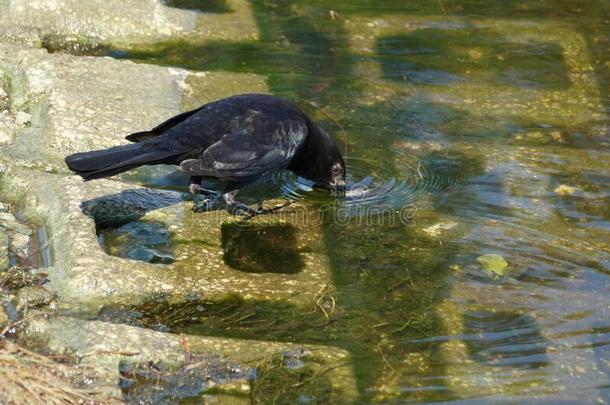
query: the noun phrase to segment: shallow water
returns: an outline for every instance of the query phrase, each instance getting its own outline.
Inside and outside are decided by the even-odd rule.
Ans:
[[[328,323],[308,315],[295,318],[293,309],[276,303],[248,302],[235,315],[255,313],[241,322],[222,323],[219,313],[233,303],[208,304],[199,322],[166,321],[170,329],[181,332],[323,344],[350,350],[362,402],[405,403],[608,403],[610,399],[610,245],[610,145],[609,92],[610,8],[607,1],[427,1],[252,1],[262,38],[248,43],[170,43],[150,49],[111,53],[136,60],[203,70],[253,72],[266,77],[271,93],[293,99],[326,128],[347,151],[350,187],[336,208],[351,218],[364,214],[381,215],[369,207],[382,207],[385,216],[407,209],[409,216],[395,221],[323,221],[320,226],[321,241],[311,249],[328,257],[337,309]],[[299,250],[289,246],[301,230],[279,225],[266,229],[222,229],[225,262],[243,272],[287,273],[286,266],[299,272]],[[284,172],[250,187],[250,195],[305,199],[313,211],[329,199],[309,191],[292,176]],[[485,254],[501,255],[509,265],[492,276],[482,270],[477,258]],[[243,232],[254,232],[257,250],[277,239],[285,242],[271,256],[243,245]],[[133,227],[115,233],[116,248],[132,248],[139,243]],[[151,243],[168,258],[172,248],[165,229]],[[161,181],[140,177],[142,183],[166,187],[180,183]],[[214,0],[212,12],[222,12],[226,4]],[[205,2],[174,2],[176,6],[193,7]]]

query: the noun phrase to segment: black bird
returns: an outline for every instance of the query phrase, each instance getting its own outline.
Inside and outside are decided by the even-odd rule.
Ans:
[[[222,193],[229,212],[249,216],[257,215],[271,210],[255,209],[235,201],[238,189],[270,172],[287,169],[302,177],[315,182],[316,186],[341,192],[345,187],[345,164],[339,149],[327,133],[292,103],[274,96],[259,94],[246,94],[229,97],[206,104],[194,110],[176,115],[151,130],[131,134],[125,138],[134,143],[102,150],[79,153],[68,156],[65,160],[68,167],[87,181],[111,176],[144,165],[167,164],[179,165],[180,169],[190,175],[190,191],[195,194],[202,193],[210,196],[219,194],[204,187],[205,178],[218,179],[224,186]]]

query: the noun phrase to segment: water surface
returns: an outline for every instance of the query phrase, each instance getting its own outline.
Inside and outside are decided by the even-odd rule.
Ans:
[[[337,308],[326,322],[308,315],[295,316],[293,309],[263,302],[244,303],[242,322],[221,322],[219,312],[233,302],[204,307],[200,322],[173,322],[173,331],[319,344],[349,349],[362,403],[608,403],[610,399],[610,317],[608,296],[610,269],[610,149],[609,91],[610,8],[607,1],[429,1],[315,1],[257,0],[252,2],[261,37],[253,42],[169,43],[120,54],[135,60],[194,69],[251,72],[265,76],[271,93],[294,100],[325,127],[347,151],[352,193],[342,202],[350,213],[359,205],[411,209],[408,222],[323,221],[318,251],[328,256]],[[254,230],[259,245],[284,242],[274,254],[261,256],[239,243],[225,248],[233,266],[242,271],[291,274],[302,266],[297,251],[285,246],[298,231],[283,225],[261,231]],[[284,174],[267,183],[278,194],[316,199],[296,186],[296,179]],[[477,258],[485,254],[501,255],[509,266],[494,277],[482,271]],[[221,235],[237,243],[245,231],[226,228]],[[175,6],[205,8],[204,1],[175,2]],[[224,2],[214,1],[211,12],[226,12]],[[128,235],[137,235],[130,227],[122,229]]]

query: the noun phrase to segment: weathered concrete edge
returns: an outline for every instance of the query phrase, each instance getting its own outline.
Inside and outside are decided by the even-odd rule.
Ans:
[[[340,403],[350,403],[355,401],[358,397],[350,354],[344,350],[332,347],[299,344],[189,335],[181,336],[124,325],[97,321],[88,321],[65,317],[52,317],[39,313],[28,317],[19,340],[53,354],[69,354],[81,359],[81,364],[90,364],[103,373],[101,377],[108,385],[116,384],[119,364],[122,361],[137,362],[162,361],[170,365],[177,366],[184,364],[185,350],[181,339],[185,340],[193,354],[204,355],[221,355],[224,359],[251,366],[270,360],[273,356],[289,351],[303,349],[307,354],[315,357],[334,388],[332,396]]]
[[[130,48],[145,44],[152,44],[179,39],[245,41],[258,39],[259,33],[251,4],[246,0],[228,0],[229,12],[223,13],[208,13],[167,6],[160,0],[139,1],[135,0],[130,4],[108,2],[101,10],[97,5],[71,0],[65,0],[48,3],[32,1],[0,0],[0,38],[6,41],[23,43],[40,47],[50,40],[62,43],[89,46],[104,46]],[[119,9],[129,9],[130,13],[119,13]],[[98,13],[103,13],[100,19]]]
[[[77,311],[80,316],[95,317],[102,303],[130,305],[138,303],[136,299],[171,291],[171,286],[163,283],[166,266],[158,265],[151,265],[110,256],[103,252],[96,238],[95,225],[93,219],[81,213],[80,200],[86,200],[78,183],[83,183],[77,178],[38,172],[16,167],[7,167],[0,176],[0,188],[3,198],[19,206],[32,221],[48,225],[53,250],[56,254],[53,268],[49,270],[47,288],[58,295],[58,309]],[[138,286],[137,296],[134,289],[126,288],[117,277],[111,275],[127,266],[132,273],[129,281]],[[101,185],[110,189],[124,188],[123,184],[104,180]],[[122,293],[127,290],[135,293],[127,296]]]

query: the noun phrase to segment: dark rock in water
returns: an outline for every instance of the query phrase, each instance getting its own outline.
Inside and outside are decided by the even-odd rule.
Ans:
[[[143,314],[139,311],[129,309],[112,307],[105,307],[100,310],[98,315],[97,320],[105,322],[121,323],[133,326],[142,326],[142,322],[139,320],[142,318]]]
[[[122,362],[119,367],[120,376],[119,385],[123,393],[125,401],[131,403],[172,404],[187,398],[200,398],[208,390],[214,388],[219,384],[229,383],[233,380],[243,380],[253,375],[253,370],[227,361],[218,356],[207,355],[209,356],[192,356],[187,364],[177,369],[171,369],[163,363],[152,363],[137,364]]]
[[[135,260],[138,260],[147,262],[152,263],[169,264],[173,262],[174,258],[169,254],[165,254],[155,249],[138,246],[134,248],[127,251],[124,257]]]
[[[151,222],[133,221],[117,229],[113,229],[101,232],[101,240],[110,254],[117,256],[151,263],[170,264],[174,262],[173,250],[171,242],[171,234],[164,224],[157,222]]]

